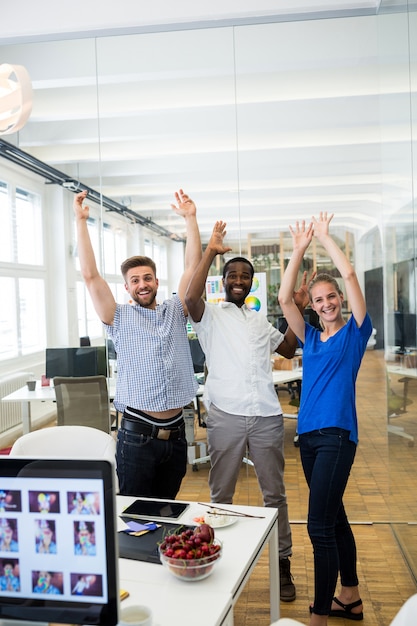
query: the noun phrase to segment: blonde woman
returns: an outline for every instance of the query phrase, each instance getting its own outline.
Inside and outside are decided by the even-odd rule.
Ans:
[[[298,429],[301,459],[309,490],[308,532],[314,549],[315,587],[314,603],[310,608],[310,626],[326,626],[329,616],[359,621],[363,619],[363,608],[359,593],[356,563],[356,545],[343,505],[343,496],[354,459],[358,440],[355,385],[358,371],[372,330],[372,326],[354,268],[329,233],[329,225],[334,215],[322,213],[307,226],[304,221],[290,228],[293,241],[293,252],[283,277],[279,294],[279,301],[287,321],[303,348],[303,380],[298,419]],[[352,314],[347,322],[342,315],[344,296],[335,278],[327,274],[318,274],[308,287],[311,307],[319,316],[321,328],[314,328],[305,322],[293,299],[293,293],[301,263],[313,237],[321,243],[342,277]],[[338,596],[334,597],[339,571],[341,580],[341,589]]]

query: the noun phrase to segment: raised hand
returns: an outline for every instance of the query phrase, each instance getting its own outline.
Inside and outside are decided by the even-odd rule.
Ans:
[[[223,245],[223,241],[226,234],[226,223],[220,220],[216,222],[213,229],[212,234],[207,246],[211,250],[218,254],[224,254],[232,249]]]
[[[289,226],[290,231],[292,235],[293,242],[293,246],[294,250],[300,249],[304,252],[308,247],[312,239],[313,235],[313,223],[311,223],[306,227],[305,219],[300,222],[296,221],[295,227]]]
[[[88,219],[89,215],[89,206],[83,204],[83,202],[87,196],[87,190],[85,190],[75,195],[73,205],[74,211],[77,218],[82,219]]]
[[[308,287],[309,283],[314,279],[317,273],[313,271],[307,280],[307,271],[304,270],[301,283],[297,291],[293,291],[293,298],[295,303],[299,309],[304,309],[309,303],[310,297],[309,299]]]
[[[335,214],[331,214],[328,216],[327,212],[320,212],[318,220],[313,215],[312,219],[313,225],[313,234],[320,240],[320,236],[327,236],[329,233],[329,225]]]
[[[171,204],[172,209],[179,215],[183,217],[187,217],[192,215],[196,215],[196,207],[194,203],[185,192],[181,189],[175,193],[177,204]]]

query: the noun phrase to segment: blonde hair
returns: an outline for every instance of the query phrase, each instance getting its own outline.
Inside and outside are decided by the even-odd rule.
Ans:
[[[320,273],[309,283],[308,288],[308,292],[311,303],[312,301],[312,290],[315,285],[319,283],[328,283],[332,285],[340,296],[343,296],[343,292],[341,290],[337,281],[334,277],[329,274],[325,273]]]

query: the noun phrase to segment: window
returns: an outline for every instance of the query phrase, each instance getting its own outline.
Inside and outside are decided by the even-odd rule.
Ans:
[[[16,303],[15,279],[11,277],[0,277],[0,288],[3,302],[0,308],[0,331],[1,335],[0,350],[0,360],[4,360],[18,356],[18,342],[17,325],[18,321],[17,316]]]
[[[98,267],[103,266],[101,272],[110,287],[117,302],[124,304],[127,300],[123,280],[120,271],[120,265],[127,255],[126,230],[104,222],[102,232],[100,232],[100,220],[89,217],[87,222],[91,241]],[[82,280],[78,280],[77,285],[78,328],[80,336],[100,337],[104,334],[102,324],[95,310],[90,296]],[[77,256],[76,261],[76,269],[80,270],[79,260]],[[100,237],[102,233],[102,251],[100,247]],[[99,262],[103,257],[103,263]]]
[[[43,249],[42,220],[40,198],[36,195],[17,188],[16,190],[15,207],[16,248],[15,252],[16,256],[16,262],[33,265],[43,265]]]
[[[0,216],[1,220],[0,241],[0,286],[2,297],[2,306],[0,310],[0,330],[2,338],[0,345],[0,360],[10,359],[44,350],[46,343],[45,283],[46,272],[44,261],[43,228],[40,195],[0,180]]]
[[[18,299],[20,307],[20,328],[21,354],[28,354],[42,350],[46,346],[45,309],[45,303],[44,280],[33,278],[22,278],[18,280]]]
[[[13,246],[12,212],[10,205],[10,197],[8,185],[0,180],[0,221],[1,225],[0,232],[0,261],[11,262],[13,261]]]
[[[79,336],[100,337],[103,333],[102,324],[94,308],[91,298],[83,281],[77,281],[77,298],[78,320],[78,326]]]

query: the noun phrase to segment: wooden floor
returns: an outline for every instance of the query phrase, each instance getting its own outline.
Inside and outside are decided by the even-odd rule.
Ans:
[[[412,438],[417,441],[417,381],[409,386],[409,396],[412,401],[405,414],[387,420],[399,431],[397,435],[387,433],[386,387],[388,383],[396,393],[401,394],[405,388],[400,376],[391,376],[387,379],[384,355],[379,351],[367,351],[358,377],[357,398],[360,440],[354,465],[345,496],[345,505],[356,537],[361,596],[364,604],[364,626],[389,626],[391,621],[406,599],[417,592],[417,449]],[[281,616],[292,617],[307,625],[309,620],[308,607],[313,598],[313,573],[312,550],[306,527],[307,503],[308,493],[301,467],[299,453],[293,442],[296,431],[296,418],[285,419],[286,487],[293,541],[292,571],[297,590],[297,600],[292,603],[281,603]],[[269,626],[269,591],[268,554],[262,556],[235,608],[235,626]],[[195,501],[209,502],[208,478],[209,464],[204,464],[194,473],[190,465],[178,497]],[[262,505],[262,499],[252,467],[242,464],[233,504]],[[279,395],[285,413],[294,413],[295,409],[288,405],[289,395],[281,391]],[[351,621],[338,618],[329,618],[329,626],[350,626]],[[196,428],[196,441],[205,441],[205,430]]]
[[[386,395],[386,376],[383,355],[376,350],[365,353],[364,363],[359,374],[357,391],[360,428],[360,443],[345,499],[346,508],[353,527],[358,549],[358,566],[361,596],[364,604],[364,626],[388,626],[405,600],[416,592],[417,562],[412,573],[412,558],[417,558],[417,500],[415,493],[417,470],[416,449],[410,439],[387,433]],[[292,603],[281,603],[281,616],[291,617],[308,625],[308,607],[313,598],[313,573],[312,550],[306,528],[307,490],[301,468],[298,448],[294,447],[293,440],[296,433],[296,419],[286,419],[286,487],[293,538],[292,571],[297,590],[297,600]],[[265,554],[255,569],[235,608],[235,626],[269,626],[269,593],[268,560]],[[208,478],[209,464],[204,464],[195,472],[189,467],[178,498],[209,502]],[[253,468],[243,463],[233,504],[263,505]],[[413,389],[415,398],[406,415],[394,419],[397,426],[417,437],[417,389]],[[352,621],[330,617],[329,625],[348,626]],[[286,404],[289,398],[286,393],[279,393],[284,410],[295,411]],[[400,394],[404,385],[392,377],[390,383]],[[205,430],[196,428],[196,440],[205,440]],[[402,548],[396,538],[402,533]]]

